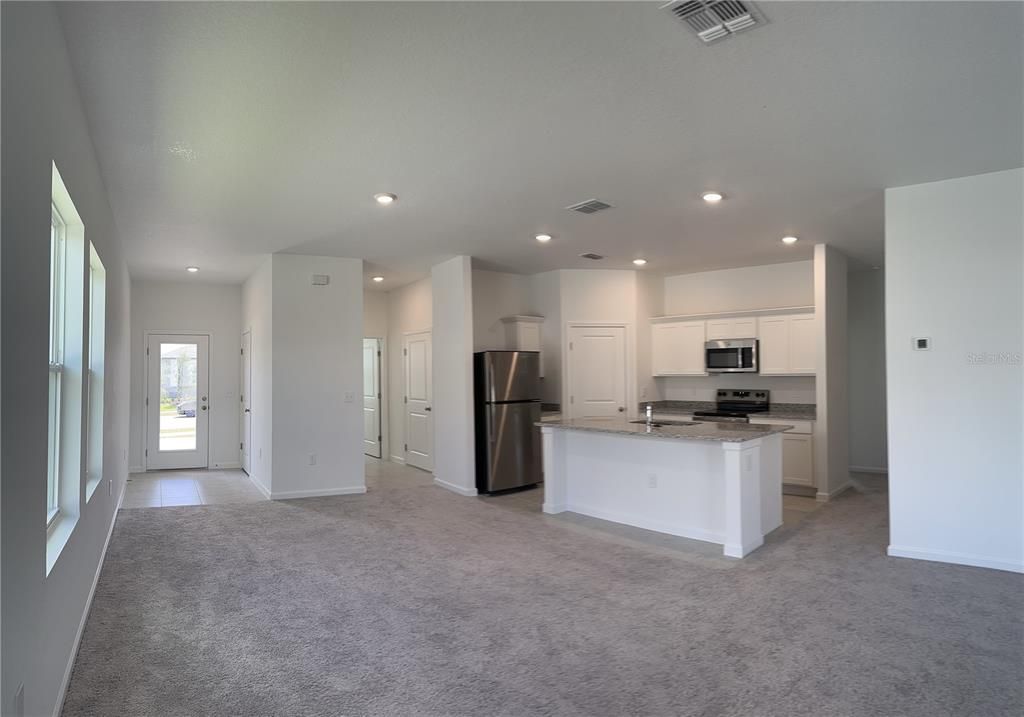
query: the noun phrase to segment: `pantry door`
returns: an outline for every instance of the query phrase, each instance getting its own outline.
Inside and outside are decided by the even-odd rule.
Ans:
[[[208,466],[209,402],[209,335],[196,335],[149,334],[147,338],[146,446],[144,459],[147,470],[161,469],[204,468]]]

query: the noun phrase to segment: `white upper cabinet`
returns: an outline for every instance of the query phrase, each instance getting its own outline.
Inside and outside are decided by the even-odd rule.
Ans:
[[[736,317],[734,318],[714,319],[706,321],[706,341],[724,339],[745,339],[758,338],[757,318],[753,317]]]
[[[530,316],[510,316],[502,319],[505,325],[506,333],[506,344],[509,350],[530,351],[540,352],[542,344],[541,333],[544,317]],[[544,377],[543,355],[540,362],[540,378]]]
[[[652,324],[652,373],[657,376],[682,375],[705,375],[704,359],[705,321],[671,321]]]
[[[759,318],[759,372],[763,375],[813,375],[816,370],[816,329],[815,316],[812,312],[797,314],[768,316]]]

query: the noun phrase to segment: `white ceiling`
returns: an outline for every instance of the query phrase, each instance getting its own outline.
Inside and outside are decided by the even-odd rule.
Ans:
[[[388,278],[384,290],[421,275],[441,257],[469,253],[483,267],[527,273],[557,268],[628,267],[636,255],[650,259],[648,270],[678,272],[806,259],[814,242],[830,242],[868,265],[882,261],[884,188],[1024,165],[1024,7],[1021,3],[891,2],[760,3],[770,24],[706,48],[657,3],[153,3],[66,3],[60,11],[115,218],[128,247],[131,272],[138,277],[183,278],[186,264],[200,265],[204,279],[239,281],[249,274],[261,254],[278,251],[357,257]],[[563,207],[596,196],[615,208],[589,217],[565,211]],[[707,187],[722,190],[729,198],[714,208],[698,199]],[[398,193],[400,201],[385,210],[371,200],[380,190]],[[600,264],[576,257],[585,250],[608,255]],[[542,230],[557,237],[544,247],[531,238]],[[786,232],[802,237],[793,248],[778,243]]]

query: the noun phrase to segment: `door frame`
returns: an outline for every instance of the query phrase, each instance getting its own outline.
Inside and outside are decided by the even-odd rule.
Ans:
[[[432,326],[421,329],[402,332],[402,397],[408,397],[408,382],[409,376],[407,346],[408,337],[421,334],[429,334],[431,343],[431,364],[430,387],[430,398],[432,403],[434,397],[433,374],[433,335]],[[409,465],[408,460],[408,450],[404,447],[408,445],[409,425],[409,416],[405,401],[402,402],[403,449],[401,453],[402,460],[405,465]],[[433,475],[433,470],[435,455],[435,446],[431,444],[431,468],[429,472]],[[432,410],[430,419],[431,425],[431,437],[436,445],[436,440],[434,432],[433,415]]]
[[[147,454],[149,435],[149,425],[148,394],[150,374],[150,358],[147,352],[151,336],[168,335],[206,336],[208,342],[207,371],[207,387],[208,395],[212,397],[214,393],[214,382],[212,373],[212,355],[213,337],[211,332],[207,331],[183,330],[161,330],[151,329],[143,331],[143,344],[142,353],[144,369],[143,374],[143,382],[141,395],[142,427],[141,457],[143,470],[147,472],[151,470],[165,470],[158,468],[150,468]],[[207,418],[206,468],[209,469],[210,441],[210,418]]]
[[[389,434],[390,425],[389,420],[389,406],[390,396],[388,388],[389,384],[389,371],[387,343],[387,337],[367,335],[363,339],[378,339],[380,352],[379,363],[379,369],[380,373],[379,382],[381,396],[379,409],[381,444],[381,456],[379,460],[384,461],[388,460],[390,455]]]
[[[635,419],[639,412],[637,399],[636,348],[635,330],[632,322],[610,321],[578,321],[568,320],[563,323],[562,346],[562,381],[561,410],[563,418],[570,419],[574,417],[573,405],[570,401],[573,382],[570,343],[570,333],[573,328],[624,328],[625,372],[624,380],[625,394],[625,418]]]
[[[240,441],[249,448],[249,470],[245,470],[244,449],[240,446],[239,459],[239,466],[246,475],[251,477],[253,455],[251,450],[252,446],[253,423],[251,414],[249,420],[249,433],[246,435],[245,405],[246,401],[252,406],[252,383],[253,361],[252,349],[253,343],[253,334],[252,329],[247,327],[242,330],[240,337],[240,355],[245,349],[244,338],[248,333],[250,354],[240,360],[240,378],[239,429]],[[247,357],[249,364],[249,385],[244,385],[245,379],[244,362]]]

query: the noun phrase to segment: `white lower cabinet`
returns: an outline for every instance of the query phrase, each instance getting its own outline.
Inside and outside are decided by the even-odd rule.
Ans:
[[[783,454],[783,484],[811,487],[815,486],[813,462],[813,421],[803,420],[791,420],[776,418],[751,418],[750,422],[756,424],[775,424],[790,425],[794,427],[782,434]]]
[[[813,468],[813,435],[787,433],[782,434],[783,454],[783,483],[812,487],[815,486]]]

